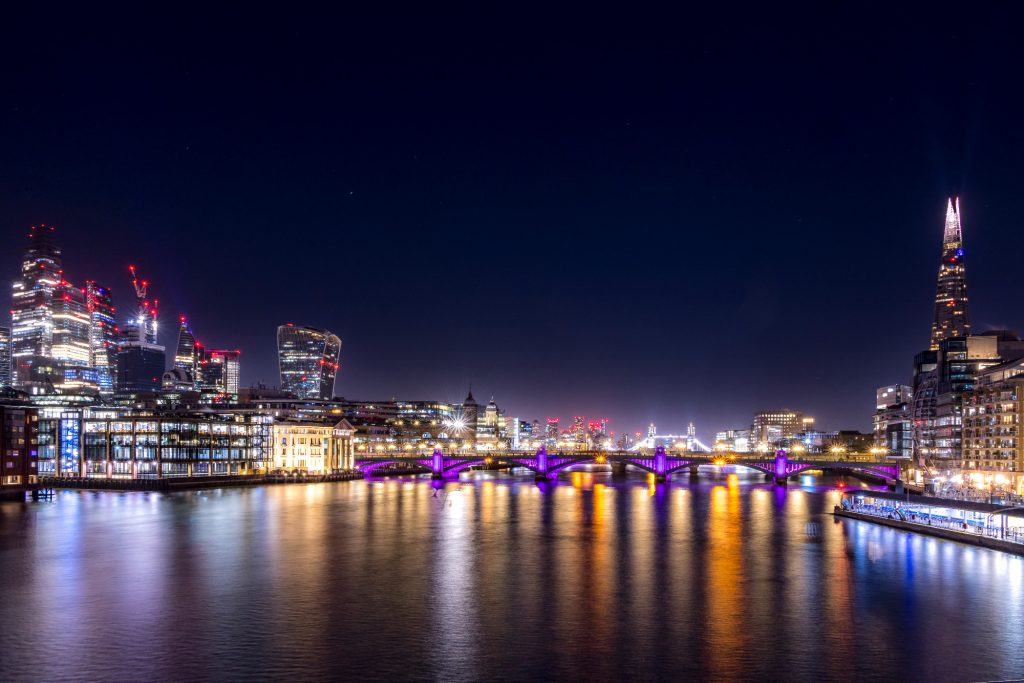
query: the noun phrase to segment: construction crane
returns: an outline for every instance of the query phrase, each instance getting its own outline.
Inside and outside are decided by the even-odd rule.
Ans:
[[[138,316],[133,322],[138,331],[139,340],[155,345],[157,341],[157,329],[158,299],[148,300],[147,295],[149,282],[139,277],[134,265],[129,265],[129,269],[132,279],[132,284],[136,294],[138,307]]]

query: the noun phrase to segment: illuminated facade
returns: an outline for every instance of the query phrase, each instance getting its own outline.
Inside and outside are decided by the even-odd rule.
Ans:
[[[174,359],[172,367],[185,371],[191,379],[194,387],[199,385],[199,366],[203,358],[202,344],[198,344],[185,315],[181,316]]]
[[[168,413],[140,414],[104,409],[39,408],[39,475],[130,479],[249,474],[266,470],[271,460],[271,417],[255,413]]]
[[[117,340],[118,330],[115,318],[116,310],[112,302],[111,292],[109,288],[100,286],[94,281],[86,281],[86,306],[90,316],[90,364],[95,370],[98,388],[102,395],[113,394],[116,371]]]
[[[942,256],[938,273],[933,322],[931,332],[930,350],[938,350],[941,342],[950,338],[970,335],[970,327],[961,220],[958,198],[948,200],[944,231]]]
[[[989,368],[978,374],[976,386],[963,398],[962,467],[958,476],[961,483],[983,489],[1006,490],[1024,496],[1024,433],[1021,418],[1024,413],[1024,360],[1018,359]]]
[[[979,374],[998,364],[1024,357],[1024,343],[1011,333],[1000,331],[941,340],[938,350],[919,353],[915,359],[915,373],[912,393],[911,410],[914,461],[917,467],[935,469],[942,476],[950,476],[962,466],[961,438],[964,396],[973,390]]]
[[[11,331],[9,327],[0,327],[0,389],[12,386],[13,382],[13,374],[11,350]]]
[[[730,451],[739,453],[743,453],[751,451],[753,446],[752,442],[751,431],[748,429],[731,429],[718,432],[715,436],[714,446],[714,450],[719,451]]]
[[[886,455],[910,459],[912,452],[913,435],[912,424],[912,388],[906,385],[889,385],[876,390],[876,409],[873,418],[873,446],[886,450]]]
[[[41,225],[31,227],[29,235],[29,247],[22,260],[21,277],[13,283],[12,304],[12,359],[15,386],[37,394],[50,393],[56,389],[96,386],[86,369],[91,367],[90,329],[91,323],[84,292],[72,286],[63,276],[61,253],[54,240],[54,227]]]
[[[314,422],[278,421],[273,424],[273,460],[272,469],[309,474],[326,474],[339,469],[351,469],[354,465],[353,452],[353,437],[355,430],[349,422],[344,419],[335,424]]]
[[[237,394],[239,389],[240,373],[240,350],[209,350],[205,352],[200,365],[200,390],[227,394]]]
[[[290,324],[279,326],[277,334],[279,367],[282,390],[292,393],[300,398],[313,398],[328,399],[333,396],[336,374],[340,366],[339,361],[341,341],[337,336],[326,330]]]
[[[784,439],[794,439],[803,429],[803,415],[800,411],[780,410],[772,410],[770,411],[762,411],[755,414],[751,430],[751,439],[755,447],[774,446]]]

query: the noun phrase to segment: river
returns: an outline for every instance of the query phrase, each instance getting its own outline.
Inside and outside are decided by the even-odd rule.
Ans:
[[[640,474],[568,473],[556,483],[538,485],[527,475],[475,471],[442,485],[417,477],[169,493],[59,492],[51,501],[0,504],[0,674],[6,680],[188,680],[285,679],[481,681],[520,680],[993,680],[1024,676],[1024,562],[1022,558],[861,522],[832,519],[840,485],[861,486],[856,480],[805,477],[778,488],[753,472],[705,472],[700,480],[656,485]]]

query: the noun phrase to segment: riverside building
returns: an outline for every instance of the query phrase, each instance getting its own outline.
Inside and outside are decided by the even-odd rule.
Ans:
[[[288,420],[278,421],[273,424],[273,469],[306,474],[326,474],[339,469],[351,469],[354,465],[353,437],[355,430],[347,420],[343,419],[336,423],[308,422]]]
[[[913,442],[913,472],[915,477],[923,482],[932,477],[952,477],[958,473],[962,462],[963,399],[974,389],[977,377],[989,368],[1024,357],[1024,343],[1013,332],[995,331],[989,333],[944,339],[940,342],[938,350],[919,353],[916,358],[911,411]]]
[[[13,383],[13,378],[11,352],[11,332],[9,327],[0,326],[0,389],[11,387]]]
[[[140,412],[103,408],[70,409],[63,407],[39,407],[39,476],[141,479],[152,478],[253,474],[265,470],[270,462],[272,417],[254,412]]]
[[[34,407],[23,405],[0,405],[0,491],[4,487],[17,487],[35,483],[38,476],[38,410]]]
[[[804,428],[804,417],[802,412],[789,410],[770,410],[759,412],[755,414],[750,432],[750,439],[754,447],[769,448],[780,444],[783,440],[794,439]]]
[[[1007,490],[1024,496],[1024,434],[1021,430],[1021,416],[1024,412],[1024,358],[990,367],[978,375],[975,387],[964,396],[962,405],[963,415],[962,441],[963,445],[962,466],[959,473],[961,483],[984,489]]]

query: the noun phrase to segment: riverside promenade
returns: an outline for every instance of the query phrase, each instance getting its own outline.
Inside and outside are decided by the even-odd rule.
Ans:
[[[863,490],[844,492],[841,504],[834,508],[834,516],[866,521],[973,545],[1024,555],[1024,507],[1010,506],[910,494]]]

